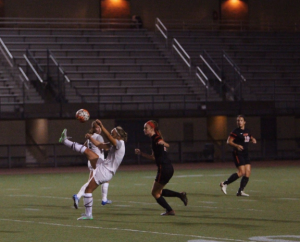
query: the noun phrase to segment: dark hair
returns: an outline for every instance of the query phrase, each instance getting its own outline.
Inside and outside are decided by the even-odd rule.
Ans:
[[[245,117],[246,116],[241,114],[236,117],[238,118],[240,117],[244,119],[244,121],[246,121]]]
[[[121,137],[124,141],[125,142],[127,142],[128,136],[128,135],[121,126],[118,126],[114,128],[118,131],[117,132]]]

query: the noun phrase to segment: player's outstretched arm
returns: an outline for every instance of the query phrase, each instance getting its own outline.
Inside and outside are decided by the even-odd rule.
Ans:
[[[85,135],[85,138],[89,139],[92,143],[100,149],[108,150],[110,147],[110,143],[104,143],[100,142],[97,140],[93,138],[92,139],[92,135],[88,133],[88,134]]]
[[[113,146],[116,146],[117,144],[117,140],[111,136],[110,132],[107,131],[109,130],[107,130],[99,119],[97,119],[96,122],[100,127],[102,130],[102,132]]]

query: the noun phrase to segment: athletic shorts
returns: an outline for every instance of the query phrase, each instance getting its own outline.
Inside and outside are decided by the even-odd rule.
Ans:
[[[96,164],[96,168],[97,167],[103,162],[105,162],[100,158],[99,158]],[[90,171],[93,171],[94,170],[89,160],[88,161],[88,167]]]
[[[158,168],[157,174],[155,180],[157,182],[163,185],[167,184],[172,177],[174,173],[174,170],[172,165],[170,164],[166,165],[162,165],[159,167]]]
[[[233,151],[233,156],[236,167],[243,166],[241,165],[251,164],[250,161],[248,154],[238,153],[237,151]]]
[[[113,176],[113,173],[104,167],[103,163],[100,163],[97,167],[93,172],[93,174],[95,181],[98,185],[102,185],[100,184],[107,182],[111,180]]]

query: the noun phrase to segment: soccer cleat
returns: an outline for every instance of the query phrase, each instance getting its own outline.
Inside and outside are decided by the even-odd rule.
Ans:
[[[78,209],[78,206],[79,200],[77,196],[77,194],[75,194],[72,196],[74,203],[75,210],[76,209]]]
[[[60,143],[63,143],[65,139],[69,138],[67,136],[67,129],[64,129],[59,140]]]
[[[184,204],[186,207],[188,203],[187,195],[186,192],[182,192],[179,194],[181,194],[180,198]]]
[[[244,196],[248,197],[250,195],[245,193],[246,192],[240,191],[242,192],[237,192],[237,194],[235,195],[240,196]]]
[[[112,200],[106,200],[108,201],[103,201],[101,202],[102,206],[106,205],[107,204],[112,204]]]
[[[88,216],[85,214],[81,214],[83,215],[76,220],[93,220],[93,216],[91,215],[92,216]]]
[[[227,190],[226,192],[227,188],[227,184],[225,184],[222,182],[220,183],[221,191],[225,194],[227,194]]]
[[[161,217],[162,216],[175,215],[175,211],[173,210],[169,211],[164,212],[166,213],[161,213]]]

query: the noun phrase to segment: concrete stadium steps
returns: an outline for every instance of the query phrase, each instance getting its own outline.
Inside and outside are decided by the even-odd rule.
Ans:
[[[273,100],[273,97],[269,95],[262,97],[265,91],[262,87],[276,84],[276,92],[281,93],[289,93],[292,95],[299,93],[297,88],[287,88],[291,82],[297,83],[293,87],[300,85],[300,47],[299,43],[300,33],[274,33],[252,32],[232,32],[210,31],[188,31],[168,30],[169,39],[176,38],[191,57],[194,65],[202,65],[202,61],[198,57],[205,49],[219,66],[222,67],[222,51],[225,50],[232,60],[240,67],[241,73],[247,80],[243,85],[243,96],[245,100]],[[231,79],[233,74],[228,71],[226,66],[225,74],[229,76],[225,79]],[[282,84],[277,84],[280,80]]]
[[[196,102],[205,96],[205,91],[204,87],[194,86],[180,73],[159,48],[147,31],[143,30],[139,31],[135,30],[106,31],[96,30],[64,30],[54,29],[50,30],[38,29],[33,30],[27,29],[13,30],[9,31],[4,29],[0,33],[5,43],[20,66],[25,68],[26,64],[23,55],[27,47],[41,66],[46,70],[47,60],[47,49],[50,49],[56,59],[71,81],[71,85],[66,85],[66,98],[70,102],[99,102],[99,94],[96,98],[95,90],[106,93],[105,102],[114,101],[113,95],[122,93],[127,95],[132,93],[136,95],[131,95],[129,101],[133,102],[154,99],[158,96],[158,101],[163,93],[166,100],[178,102],[187,98],[182,99],[183,96],[190,95],[194,95],[193,102]],[[141,95],[145,94],[147,98],[140,98],[136,94]],[[84,91],[80,86],[86,86]],[[212,94],[212,100],[217,99]],[[93,86],[94,81],[99,82]],[[171,98],[167,95],[173,95]]]

